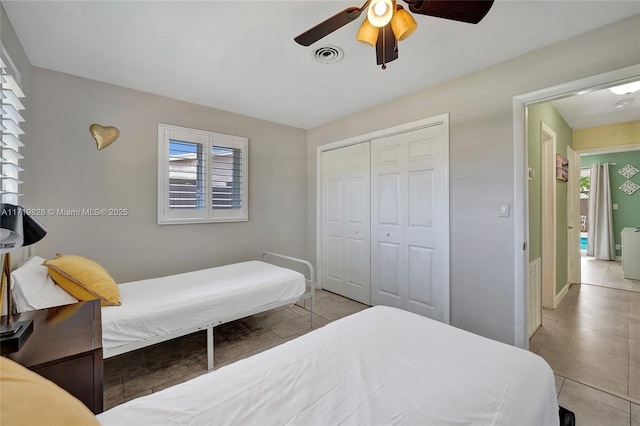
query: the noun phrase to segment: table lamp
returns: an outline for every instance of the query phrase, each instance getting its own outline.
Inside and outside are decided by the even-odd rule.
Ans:
[[[27,215],[24,208],[17,205],[1,203],[0,230],[0,253],[4,255],[2,277],[2,287],[0,291],[0,306],[2,306],[2,299],[6,294],[7,306],[7,322],[0,324],[0,349],[1,353],[16,351],[28,337],[33,328],[32,320],[13,322],[10,267],[11,262],[10,253],[24,247],[40,241],[46,234],[46,228],[35,219]]]

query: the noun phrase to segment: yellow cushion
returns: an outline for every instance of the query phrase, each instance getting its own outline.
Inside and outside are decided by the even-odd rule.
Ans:
[[[57,254],[55,258],[44,262],[43,265],[47,266],[49,274],[54,281],[61,287],[77,299],[81,301],[100,299],[102,306],[116,306],[121,304],[119,297],[119,289],[116,283],[106,270],[96,262],[81,256],[73,255],[63,255]]]
[[[0,356],[0,388],[2,392],[0,408],[0,418],[3,425],[99,425],[97,418],[84,404],[63,389],[50,381],[7,358]]]

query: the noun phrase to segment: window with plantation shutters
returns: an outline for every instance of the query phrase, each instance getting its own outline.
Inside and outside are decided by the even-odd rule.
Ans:
[[[20,148],[24,146],[20,139],[24,132],[21,127],[24,120],[20,112],[25,109],[20,99],[25,96],[20,86],[20,74],[3,47],[0,56],[0,66],[1,70],[0,79],[2,86],[2,98],[1,109],[2,117],[0,154],[1,160],[1,193],[2,203],[7,203],[19,205],[20,189],[20,174],[23,170],[20,166],[20,161],[23,157],[20,153]]]
[[[169,224],[244,221],[248,220],[248,162],[248,139],[245,138],[163,124],[159,124],[158,209],[158,224]]]

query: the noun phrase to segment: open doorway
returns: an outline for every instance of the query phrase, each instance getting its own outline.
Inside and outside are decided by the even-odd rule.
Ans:
[[[632,373],[639,365],[629,362],[629,353],[599,353],[599,344],[616,331],[607,326],[609,317],[622,321],[622,332],[628,332],[630,321],[616,311],[617,304],[609,309],[602,308],[615,291],[615,299],[630,300],[629,292],[586,285],[573,287],[556,310],[544,310],[544,324],[525,345],[548,362],[557,375],[603,390],[614,390],[619,396],[633,395],[633,382],[637,383]],[[531,252],[536,250],[541,255],[537,240],[536,222],[542,214],[541,209],[531,205],[532,191],[537,191],[540,170],[531,165],[527,144],[536,139],[529,137],[530,120],[534,105],[550,103],[556,99],[568,96],[579,98],[578,93],[587,90],[597,91],[617,85],[621,81],[640,80],[640,65],[615,72],[609,73],[530,94],[514,99],[514,132],[516,156],[516,173],[521,170],[523,177],[521,182],[516,176],[516,193],[524,189],[523,203],[528,214],[521,217],[516,214],[516,219],[524,224],[522,230],[525,236],[523,267],[521,272],[525,273]],[[589,213],[576,207],[575,216],[580,230],[589,230],[589,221],[593,220]],[[621,365],[630,367],[620,369],[621,385],[617,389],[608,382],[613,375],[611,366],[616,364],[619,358]],[[567,156],[571,164],[582,166],[581,154],[593,151],[594,147],[589,146],[582,149],[578,148],[578,155]],[[567,245],[564,250],[569,250],[568,230],[571,222],[567,220],[565,229],[559,222],[556,239],[561,240],[563,235],[567,235]],[[546,122],[558,136],[558,150],[560,150],[563,128],[550,120]],[[560,194],[568,185],[558,182],[556,187],[558,194],[556,201],[560,202],[564,198],[568,205],[569,194]],[[617,166],[610,170],[612,175],[629,162],[627,154],[624,160],[617,160]],[[565,263],[568,258],[567,252],[558,247],[558,263]],[[579,167],[573,183],[585,183]],[[636,139],[626,143],[640,149],[640,142],[636,128]],[[527,315],[536,306],[528,304],[533,300],[526,299],[525,309]],[[579,131],[571,130],[572,147],[576,148],[575,137]],[[581,185],[575,185],[575,194],[579,197]],[[528,283],[527,277],[522,277],[524,289]],[[518,154],[522,155],[522,165],[518,165]],[[523,144],[522,152],[518,152],[518,142]],[[581,240],[577,239],[574,246],[579,249]],[[558,212],[557,221],[562,221],[562,212]],[[596,377],[595,371],[603,371],[601,377]],[[612,184],[617,192],[620,185]],[[591,190],[591,179],[589,175],[589,190]],[[524,136],[518,139],[520,131]],[[569,172],[569,182],[573,179]]]
[[[579,98],[579,94],[598,91],[620,84],[640,79],[640,65],[634,65],[629,67],[544,89],[514,97],[514,139],[515,183],[516,190],[514,211],[515,227],[514,245],[516,256],[514,276],[515,286],[514,290],[515,302],[515,344],[521,347],[528,348],[528,333],[530,329],[530,311],[533,307],[529,285],[529,274],[530,252],[537,247],[540,251],[541,235],[530,231],[532,220],[540,220],[540,209],[531,208],[530,191],[538,170],[531,168],[528,150],[528,125],[529,107],[537,104],[546,103],[563,98]],[[566,235],[566,215],[564,223],[558,225],[559,234]],[[562,250],[559,250],[559,255],[564,254],[564,262],[566,266],[567,253],[566,238]],[[580,214],[578,209],[575,213],[580,223]],[[556,292],[557,297],[563,295]]]
[[[640,188],[634,189],[640,182],[640,144],[632,145],[582,152],[580,156],[582,181],[585,188],[580,190],[586,195],[580,194],[590,203],[583,203],[593,207],[594,179],[593,170],[609,171],[610,206],[611,222],[611,248],[605,251],[604,256],[597,246],[598,240],[594,241],[591,236],[595,234],[596,238],[600,237],[600,231],[594,232],[594,212],[589,208],[585,209],[586,221],[586,241],[586,249],[581,251],[583,276],[582,283],[624,290],[640,292],[640,280],[636,279],[631,275],[624,273],[622,261],[624,256],[623,243],[623,234],[625,229],[634,228],[640,225],[640,218],[637,214],[640,209],[640,199],[633,196]],[[631,263],[637,263],[636,259]]]
[[[580,166],[580,173],[579,195],[580,225],[580,250],[581,256],[586,256],[587,252],[588,242],[589,211],[588,213],[589,202],[590,180],[590,168]]]

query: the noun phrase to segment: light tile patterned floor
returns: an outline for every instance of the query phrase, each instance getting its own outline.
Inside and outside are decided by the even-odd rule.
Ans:
[[[576,414],[576,422],[580,425],[611,425],[640,426],[640,291],[640,282],[623,278],[620,263],[583,258],[582,277],[583,284],[572,286],[557,310],[543,309],[542,325],[530,339],[530,350],[542,356],[550,365],[556,374],[556,384],[559,394],[559,403]]]
[[[581,282],[584,284],[590,284],[605,287],[631,291],[636,292],[640,292],[640,280],[625,279],[623,275],[623,271],[621,262],[615,261],[606,261],[600,260],[590,257],[583,256],[581,264]]]
[[[574,286],[558,310],[544,310],[543,325],[530,340],[531,350],[545,357],[555,371],[559,403],[575,413],[578,425],[613,425],[640,426],[640,405],[636,393],[640,388],[640,294],[590,285]],[[105,360],[104,371],[104,402],[107,409],[128,400],[169,387],[206,373],[206,337],[204,333],[197,333],[134,352]],[[268,349],[309,331],[309,311],[295,305],[260,314],[218,327],[215,333],[215,359],[217,368]],[[318,291],[316,302],[317,322],[318,326],[366,308],[366,306],[328,292]],[[626,396],[625,387],[635,396]]]
[[[206,332],[200,332],[108,359],[104,360],[104,406],[105,410],[128,400],[166,388],[198,376],[207,372]],[[310,331],[310,311],[298,305],[297,304],[262,313],[216,327],[214,331],[214,347],[215,369],[273,347]],[[315,327],[320,327],[332,321],[367,308],[367,306],[331,293],[320,290],[316,292]]]

